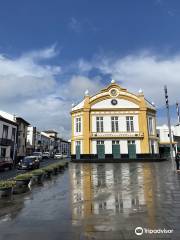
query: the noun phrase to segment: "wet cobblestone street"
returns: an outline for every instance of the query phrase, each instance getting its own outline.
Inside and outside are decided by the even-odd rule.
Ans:
[[[180,239],[180,175],[172,172],[169,162],[160,162],[158,163],[127,163],[105,164],[69,164],[69,168],[63,173],[54,178],[50,181],[45,181],[43,186],[34,188],[29,192],[23,195],[13,196],[12,200],[0,200],[0,240],[48,239],[52,240],[57,239],[106,239],[110,240],[117,239]],[[144,233],[140,236],[136,236],[135,231],[136,226],[149,229],[162,229],[173,230],[173,233],[164,233],[156,234]]]

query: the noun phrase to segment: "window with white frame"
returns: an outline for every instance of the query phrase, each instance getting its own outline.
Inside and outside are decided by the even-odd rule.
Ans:
[[[79,132],[81,132],[81,117],[77,117],[75,121],[76,121],[76,130],[77,134]]]
[[[119,145],[119,140],[113,140],[112,143],[112,145]]]
[[[99,132],[103,132],[104,130],[103,121],[103,117],[96,117],[96,131]]]
[[[132,116],[127,116],[126,119],[126,126],[127,132],[134,132],[134,117]]]
[[[148,119],[148,126],[149,134],[152,135],[153,133],[153,119],[154,118],[150,117]]]
[[[128,142],[127,140],[128,144],[135,144],[135,140],[128,140]]]
[[[104,141],[102,140],[97,140],[97,145],[104,145]]]
[[[6,148],[5,147],[1,147],[0,151],[1,149],[0,153],[0,157],[6,157]]]
[[[3,132],[2,137],[3,139],[7,139],[8,137],[8,131],[9,127],[7,125],[3,125]]]
[[[118,116],[112,116],[111,119],[111,128],[112,132],[118,132],[119,130],[119,125]]]

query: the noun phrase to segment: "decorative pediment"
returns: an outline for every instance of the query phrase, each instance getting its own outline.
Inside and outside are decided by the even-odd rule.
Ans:
[[[75,111],[79,111],[83,109],[98,109],[103,108],[103,109],[107,108],[118,109],[122,108],[123,109],[137,109],[141,108],[145,109],[147,108],[153,110],[151,111],[155,111],[155,107],[151,106],[147,102],[144,97],[144,93],[140,92],[138,94],[134,94],[128,91],[126,90],[128,89],[123,88],[112,80],[110,84],[106,87],[96,94],[92,96],[89,96],[89,94],[85,94],[85,97],[83,101],[77,105],[72,107],[72,112]]]
[[[124,99],[124,104],[121,105],[129,107],[127,106],[133,105],[133,107],[134,109],[136,104],[136,107],[139,107],[140,100],[138,96],[127,91],[127,89],[123,88],[117,84],[115,83],[111,83],[111,84],[106,87],[107,88],[102,89],[99,93],[95,95],[90,98],[90,105],[92,106],[100,102],[107,100],[106,103],[108,103],[108,100],[106,99]],[[120,102],[123,103],[123,100],[118,101]],[[113,107],[113,104],[110,106]],[[118,107],[116,106],[114,105],[114,107]],[[129,104],[132,103],[134,104]],[[100,103],[99,106],[101,105]],[[126,101],[126,105],[125,103]],[[120,105],[119,106],[120,108]]]
[[[116,83],[113,83],[109,84],[105,89],[104,87],[101,91],[102,93],[105,92],[109,92],[113,89],[116,89],[118,91],[127,91],[127,89],[123,88],[119,85]]]

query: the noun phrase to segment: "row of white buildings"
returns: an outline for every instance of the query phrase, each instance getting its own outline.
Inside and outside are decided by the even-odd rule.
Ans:
[[[159,153],[163,156],[169,156],[170,154],[170,142],[169,129],[167,125],[157,126],[157,136],[159,140]],[[176,152],[179,152],[180,150],[180,123],[179,123],[174,126],[171,126],[172,143],[173,147],[173,154],[175,157]]]
[[[27,131],[27,153],[30,154],[34,151],[43,152],[50,152],[50,154],[59,153],[70,156],[70,143],[67,141],[63,139],[58,137],[58,132],[57,132],[53,130],[41,131],[41,132],[36,129],[36,127],[30,126],[28,126]]]
[[[0,110],[0,161],[2,161],[5,159],[12,159],[13,161],[17,161],[23,157],[27,155],[31,155],[34,151],[45,152],[49,152],[53,155],[55,153],[61,153],[70,156],[70,143],[63,139],[58,137],[58,132],[51,130],[39,132],[35,127],[31,126],[30,123],[21,117],[18,117],[10,114]]]

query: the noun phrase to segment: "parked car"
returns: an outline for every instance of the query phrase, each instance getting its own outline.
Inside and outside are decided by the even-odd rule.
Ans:
[[[3,170],[7,168],[10,170],[12,169],[13,165],[13,160],[11,158],[1,157],[0,158],[0,170]]]
[[[34,156],[38,157],[39,161],[42,161],[42,153],[40,152],[33,152],[32,156]]]
[[[48,152],[43,152],[42,154],[42,158],[50,158],[50,153]]]
[[[54,159],[62,159],[63,157],[64,156],[60,153],[56,153],[54,156]]]
[[[39,168],[40,164],[40,162],[38,156],[27,156],[29,157],[25,157],[21,160],[20,161],[18,164],[18,169],[26,170],[30,170]]]
[[[63,154],[63,158],[67,158],[68,157],[67,154]]]

